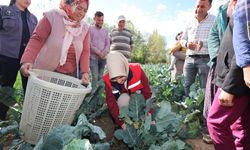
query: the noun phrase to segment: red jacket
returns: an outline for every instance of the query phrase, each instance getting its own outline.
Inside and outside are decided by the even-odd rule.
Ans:
[[[107,73],[103,76],[104,84],[105,82],[106,101],[112,116],[116,124],[120,125],[120,126],[125,122],[118,118],[119,116],[119,108],[116,101],[122,93],[128,93],[129,95],[136,92],[136,91],[141,90],[141,93],[144,97],[146,99],[150,98],[152,94],[151,91],[149,84],[148,79],[141,67],[140,64],[134,63],[130,63],[129,66],[129,73],[127,81],[127,88],[128,86],[127,90],[124,85],[121,85],[116,83],[112,83],[109,78],[109,74]]]

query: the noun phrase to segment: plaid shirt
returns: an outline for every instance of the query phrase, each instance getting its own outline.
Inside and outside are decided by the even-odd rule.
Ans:
[[[198,40],[203,42],[203,46],[200,51],[195,51],[188,49],[186,55],[201,55],[208,54],[208,45],[207,43],[208,35],[213,24],[215,20],[215,16],[210,14],[208,14],[205,19],[200,22],[194,17],[193,17],[187,25],[187,26],[183,34],[182,41],[181,39],[181,44],[184,48],[188,41],[191,41]]]
[[[250,66],[250,39],[249,41],[250,33],[250,0],[238,0],[237,4],[236,11],[234,14],[234,26],[233,33],[234,31],[233,38],[233,44],[235,51],[237,65],[238,65],[243,68],[243,67]]]

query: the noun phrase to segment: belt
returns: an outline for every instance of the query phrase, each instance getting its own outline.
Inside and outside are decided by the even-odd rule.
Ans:
[[[203,54],[205,55],[188,55],[189,57],[196,58],[208,58],[210,56],[207,54]]]

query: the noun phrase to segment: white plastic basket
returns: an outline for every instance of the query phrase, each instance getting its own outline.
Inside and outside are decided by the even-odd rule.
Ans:
[[[71,124],[74,118],[75,113],[79,108],[86,94],[91,91],[91,84],[87,88],[82,86],[79,79],[69,76],[54,72],[36,69],[33,69],[30,73],[27,86],[24,103],[21,119],[20,126],[20,131],[24,133],[22,137],[25,141],[32,144],[36,144],[42,136],[46,137],[49,131],[53,128],[61,124]]]

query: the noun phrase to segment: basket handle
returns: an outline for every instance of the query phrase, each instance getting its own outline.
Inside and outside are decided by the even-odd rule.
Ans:
[[[34,76],[37,77],[37,74],[36,73],[31,70],[33,69],[29,70],[28,69],[28,74],[29,72],[30,76]]]

